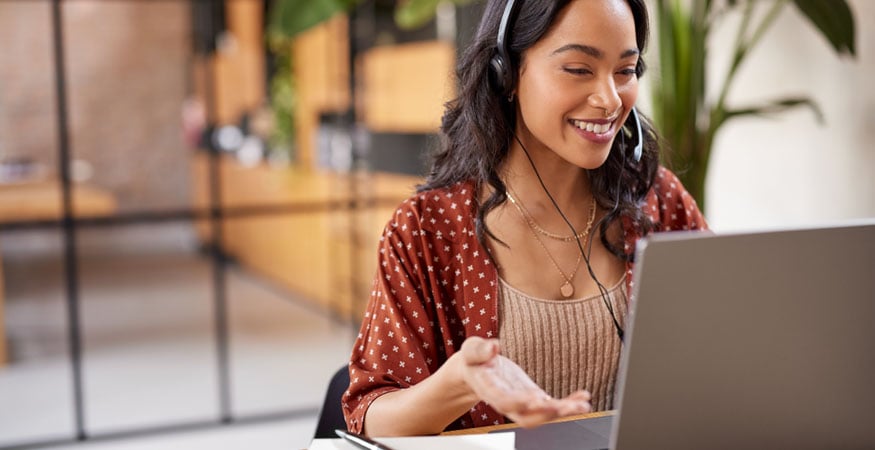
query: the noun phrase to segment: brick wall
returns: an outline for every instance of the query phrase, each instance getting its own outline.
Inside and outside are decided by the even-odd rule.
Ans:
[[[190,34],[189,2],[177,0],[129,1],[77,0],[63,3],[70,134],[73,158],[88,161],[94,169],[90,182],[110,190],[117,195],[122,211],[189,206],[189,150],[183,144],[180,123],[180,108],[189,86]],[[50,2],[42,0],[3,0],[0,6],[0,157],[32,157],[56,173],[58,148]]]

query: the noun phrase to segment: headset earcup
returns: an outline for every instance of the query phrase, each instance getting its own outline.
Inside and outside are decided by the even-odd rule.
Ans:
[[[511,82],[509,79],[509,75],[508,70],[503,58],[497,54],[490,59],[490,68],[492,80],[497,91],[503,96],[508,95],[511,88]]]

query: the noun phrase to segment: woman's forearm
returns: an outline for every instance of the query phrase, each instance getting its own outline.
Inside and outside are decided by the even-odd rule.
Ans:
[[[451,357],[439,370],[421,382],[408,388],[387,393],[374,400],[369,407],[365,416],[364,431],[368,436],[403,436],[436,434],[441,432],[451,423],[477,403],[478,399],[465,382],[461,374],[461,359]]]

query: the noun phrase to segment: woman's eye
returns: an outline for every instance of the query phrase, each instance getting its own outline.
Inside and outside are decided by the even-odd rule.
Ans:
[[[568,73],[575,75],[586,75],[591,73],[591,71],[585,68],[569,68],[567,67],[563,69],[563,70]]]
[[[635,68],[629,68],[621,70],[617,73],[623,76],[629,77],[637,75],[637,72]]]

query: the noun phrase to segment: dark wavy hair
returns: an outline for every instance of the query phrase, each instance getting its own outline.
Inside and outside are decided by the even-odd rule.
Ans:
[[[495,53],[499,25],[507,0],[489,0],[472,43],[463,53],[456,69],[458,97],[447,103],[441,126],[440,141],[432,157],[431,169],[424,183],[418,187],[418,191],[447,187],[462,181],[473,181],[477,193],[488,183],[494,191],[477,209],[475,222],[476,236],[486,250],[485,236],[495,237],[485,224],[484,216],[507,200],[506,187],[498,172],[507,155],[514,134],[516,118],[514,107],[491,81],[489,63]],[[629,154],[636,137],[627,134],[626,130],[636,130],[630,116],[615,140],[606,162],[599,168],[587,171],[593,194],[599,206],[609,211],[599,224],[602,242],[608,250],[624,260],[631,260],[633,255],[625,250],[621,235],[615,243],[610,241],[607,231],[611,224],[625,217],[644,235],[654,227],[641,205],[652,185],[659,161],[659,141],[650,121],[640,114],[644,142],[642,159],[636,163]],[[516,19],[509,26],[509,37],[506,43],[512,69],[518,71],[522,53],[536,43],[549,30],[558,14],[571,0],[515,0],[520,3]],[[644,0],[627,0],[633,13],[638,50],[643,54],[648,38],[648,15]],[[645,71],[644,61],[640,57],[635,72],[640,77]]]

